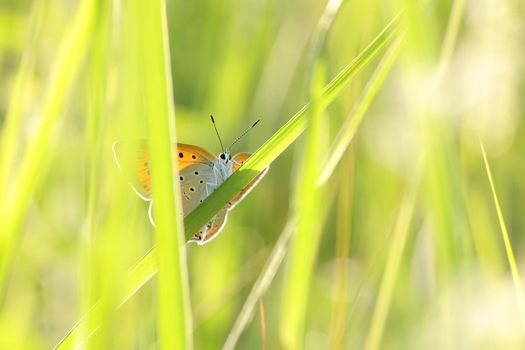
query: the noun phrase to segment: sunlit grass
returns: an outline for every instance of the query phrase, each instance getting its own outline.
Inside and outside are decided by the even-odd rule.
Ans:
[[[392,300],[393,291],[397,281],[398,275],[409,232],[416,199],[417,177],[412,189],[408,190],[405,198],[401,204],[397,220],[394,226],[393,231],[392,239],[385,265],[385,270],[381,282],[375,307],[372,315],[372,319],[366,342],[364,348],[368,350],[375,350],[380,348],[382,338],[388,314]]]
[[[416,1],[234,2],[130,1],[4,0],[0,5],[0,275],[0,349],[81,348],[152,349],[188,348],[205,349],[299,348],[310,349],[409,349],[413,348],[466,349],[522,349],[525,338],[525,311],[522,282],[524,210],[525,132],[521,97],[523,93],[523,52],[519,34],[525,27],[525,10],[518,0],[468,2],[463,0]],[[201,146],[216,154],[221,150],[208,116],[215,115],[225,144],[256,119],[262,121],[234,147],[233,153],[248,151],[254,156],[183,220],[179,212],[177,170],[172,161],[171,144],[177,141]],[[128,176],[114,162],[111,145],[118,140],[133,142],[144,138],[150,143],[155,227],[148,221],[148,207],[127,184]],[[269,166],[268,174],[231,214],[218,238],[203,246],[184,243],[239,191]],[[136,159],[134,154],[123,152],[124,160]]]
[[[252,156],[245,164],[198,207],[184,219],[185,228],[187,232],[195,232],[206,223],[208,219],[204,219],[199,213],[205,209],[206,204],[216,197],[221,198],[216,195],[226,191],[224,188],[239,173],[246,167],[250,170],[252,159],[256,158],[259,152],[263,151],[272,154],[276,158],[281,152],[279,147],[288,147],[297,137],[296,133],[300,134],[306,126],[304,113],[311,107],[306,105],[283,127]],[[379,52],[378,50],[386,44],[390,37],[387,33],[394,22],[391,22],[357,58],[342,71],[339,75],[320,91],[319,102],[320,106],[327,106],[335,97],[335,95],[326,93],[329,91],[341,91],[346,84]],[[150,257],[156,255],[156,248],[152,248],[137,264],[136,267],[132,269],[127,284],[133,292],[149,280],[157,271],[156,260]],[[66,341],[74,336],[77,327],[83,325],[82,321],[68,335]],[[232,193],[237,193],[242,187],[242,182],[233,184],[237,189]],[[247,176],[256,176],[258,172],[249,171]],[[199,220],[196,224],[191,221],[196,216]],[[378,72],[383,72],[384,68],[382,65]],[[218,209],[222,208],[226,203],[226,200]],[[265,161],[264,157],[258,164]],[[144,271],[150,272],[150,274],[144,273]],[[138,285],[134,288],[133,283]],[[262,167],[263,170],[267,165]],[[284,143],[287,140],[288,144]],[[136,276],[135,271],[138,271]]]
[[[94,1],[86,0],[80,3],[76,14],[57,54],[52,77],[43,103],[39,125],[36,133],[25,149],[17,175],[11,190],[5,192],[1,199],[1,217],[4,224],[0,241],[0,293],[4,293],[6,280],[17,245],[20,233],[20,228],[31,199],[39,180],[42,180],[45,169],[49,167],[49,159],[48,154],[53,152],[52,134],[59,123],[62,111],[73,81],[79,68],[90,41],[96,7]],[[15,141],[14,135],[21,129],[17,124],[22,122],[20,116],[21,92],[20,87],[14,91],[15,95],[12,104],[12,111],[7,129],[3,136],[6,146],[6,159],[12,158],[16,148],[10,145]],[[18,85],[24,84],[23,79],[27,76],[31,58],[28,58],[20,68]],[[11,172],[10,161],[7,161],[2,170],[7,173]],[[7,180],[8,174],[1,174],[3,188]]]
[[[152,185],[155,201],[153,212],[156,221],[158,282],[158,322],[159,346],[164,349],[188,349],[192,348],[190,315],[186,258],[184,246],[184,230],[182,224],[182,207],[179,197],[178,182],[178,171],[173,166],[172,144],[176,143],[175,138],[175,121],[170,64],[168,32],[165,4],[163,0],[160,0],[138,6],[137,10],[143,15],[141,36],[144,70],[145,112],[148,117],[149,142],[151,162]]]
[[[513,248],[509,236],[501,208],[488,160],[482,141],[480,139],[480,145],[487,174],[495,206],[503,240],[508,261],[510,268],[520,315],[523,329],[525,330],[525,298],[523,292],[523,288]]]
[[[294,200],[294,208],[297,212],[297,228],[290,244],[290,252],[285,276],[286,280],[284,284],[282,302],[287,307],[282,309],[280,315],[279,336],[284,349],[295,349],[304,347],[303,337],[309,294],[309,287],[311,283],[313,268],[317,259],[318,249],[322,231],[320,216],[323,190],[317,187],[317,180],[319,176],[320,169],[318,161],[324,148],[322,138],[324,122],[324,106],[321,99],[326,69],[322,60],[318,60],[314,66],[313,78],[311,83],[309,119],[304,162],[300,171],[301,175],[297,184],[296,192]]]

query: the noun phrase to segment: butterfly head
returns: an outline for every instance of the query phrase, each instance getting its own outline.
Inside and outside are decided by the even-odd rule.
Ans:
[[[225,163],[229,163],[232,159],[231,153],[227,150],[219,154],[218,158]]]

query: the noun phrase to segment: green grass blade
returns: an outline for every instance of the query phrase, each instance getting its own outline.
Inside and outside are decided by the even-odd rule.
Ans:
[[[8,193],[8,184],[10,175],[17,151],[20,128],[22,127],[24,90],[27,81],[34,65],[33,58],[25,56],[23,59],[15,81],[5,124],[2,133],[0,141],[0,148],[2,151],[2,156],[0,159],[0,193]]]
[[[86,315],[98,299],[97,291],[101,286],[100,280],[104,279],[114,281],[118,286],[118,279],[110,275],[108,269],[96,268],[100,266],[114,266],[113,261],[106,261],[100,265],[101,255],[96,254],[101,251],[100,240],[96,239],[97,224],[96,220],[97,196],[97,190],[100,186],[100,171],[101,165],[99,159],[102,148],[102,140],[101,125],[104,109],[105,79],[107,72],[104,49],[109,37],[109,7],[107,3],[97,8],[96,24],[92,39],[91,49],[88,56],[89,68],[88,84],[89,90],[86,114],[86,139],[89,150],[89,158],[86,165],[86,175],[84,199],[84,214],[85,218],[82,235],[81,266],[82,276],[79,291],[79,317]],[[91,326],[86,324],[81,330],[87,332],[78,337],[87,339],[88,330]],[[98,320],[92,317],[87,322],[98,324]],[[104,313],[100,312],[96,317],[105,317]],[[107,273],[108,277],[103,278],[102,270]],[[118,233],[118,230],[111,230],[112,234]],[[93,341],[102,343],[99,338]],[[89,348],[91,344],[87,343],[85,347]]]
[[[465,10],[465,0],[454,0],[453,3],[446,32],[445,37],[443,41],[440,53],[440,57],[437,72],[437,80],[441,79],[445,71],[448,67],[450,63],[458,38],[460,27],[461,21],[463,18],[463,14]]]
[[[36,133],[28,145],[21,163],[14,189],[1,199],[1,211],[3,227],[0,233],[0,296],[4,293],[6,279],[16,247],[19,236],[19,230],[33,194],[46,169],[53,133],[58,124],[61,114],[61,110],[67,98],[70,88],[82,61],[90,41],[90,37],[93,24],[96,2],[91,0],[84,0],[80,4],[70,29],[59,50],[55,63],[55,67],[47,93],[44,99],[40,124]]]
[[[88,340],[102,325],[101,320],[103,320],[101,306],[105,304],[106,300],[101,300],[92,306],[88,313],[82,318],[74,326],[55,347],[55,349],[74,349],[78,348]],[[157,253],[156,249],[152,249],[132,268],[125,279],[126,283],[122,289],[122,295],[120,295],[117,302],[119,307],[126,303],[146,283],[157,273]]]
[[[296,200],[297,214],[297,231],[292,238],[290,249],[290,259],[288,263],[288,270],[286,274],[281,305],[287,305],[281,309],[279,328],[280,344],[286,349],[298,349],[303,348],[303,340],[310,285],[313,271],[317,257],[318,247],[322,231],[318,214],[321,210],[321,204],[323,200],[322,189],[316,186],[320,168],[318,161],[322,154],[323,105],[321,101],[322,84],[324,79],[324,66],[321,61],[317,61],[314,72],[311,93],[311,103],[307,145],[305,155],[305,162],[300,172],[301,176],[298,183]]]
[[[158,322],[159,344],[161,349],[192,349],[191,332],[190,328],[191,322],[189,300],[188,281],[184,240],[178,182],[172,180],[178,177],[173,166],[172,146],[175,142],[175,116],[172,89],[165,2],[161,0],[147,2],[139,2],[143,17],[141,37],[143,48],[144,86],[147,118],[148,122],[152,180],[152,185],[155,201],[153,212],[156,224],[158,277]]]
[[[357,103],[350,113],[327,154],[329,155],[318,183],[320,185],[324,184],[333,172],[352,140],[363,119],[368,108],[374,99],[383,83],[398,55],[401,46],[402,38],[400,37],[392,44],[376,69]]]
[[[192,237],[191,233],[196,231],[201,227],[241,189],[282,153],[286,148],[290,146],[305,129],[307,125],[305,113],[310,109],[308,104],[302,108],[257,151],[252,156],[243,166],[229,178],[197,208],[185,218],[184,223],[187,240]],[[320,98],[322,104],[326,106],[335,99],[340,91],[369,63],[392,38],[394,34],[397,22],[397,18],[390,22],[362,52],[333,79],[324,89]],[[131,271],[127,279],[128,290],[135,292],[157,273],[156,260],[151,257],[156,254],[156,248],[152,248],[137,264]],[[65,338],[62,342],[69,342],[68,338],[77,331],[78,323]],[[123,301],[128,299],[131,295],[123,297]]]
[[[486,170],[488,180],[490,184],[492,194],[496,210],[507,257],[510,268],[515,290],[517,301],[523,329],[525,330],[525,300],[522,287],[521,280],[516,261],[512,246],[502,212],[497,193],[492,176],[491,170],[483,143],[480,138],[480,145]]]
[[[295,217],[292,217],[287,223],[281,233],[271,253],[243,305],[227,338],[223,347],[224,350],[230,350],[234,349],[242,333],[249,323],[253,316],[255,308],[259,299],[265,294],[275,277],[288,250],[288,243],[292,235],[295,231],[296,223]],[[323,208],[324,212],[320,214],[321,226],[324,226],[326,219],[326,214],[330,209],[334,200],[336,192],[331,190],[325,198]]]
[[[285,226],[276,244],[261,273],[251,290],[227,338],[223,347],[223,350],[233,350],[240,336],[252,317],[254,308],[260,298],[266,291],[269,287],[283,260],[286,254],[288,242],[290,238],[295,231],[295,222],[292,218]]]
[[[373,314],[370,328],[364,348],[367,350],[375,350],[380,348],[381,341],[391,303],[393,292],[401,263],[403,253],[405,249],[405,244],[407,239],[412,218],[416,199],[416,186],[408,191],[402,203],[393,234],[393,241],[389,251],[382,280]]]
[[[37,42],[40,38],[39,34],[43,25],[46,13],[45,9],[47,5],[43,2],[35,2],[33,7],[29,22],[32,24],[28,35],[31,39],[24,51],[21,63],[15,78],[7,112],[0,137],[0,148],[2,152],[0,159],[0,193],[7,193],[8,185],[9,180],[18,147],[19,134],[21,129],[25,108],[24,104],[26,91],[29,85],[29,80],[34,68],[36,55],[35,48]]]
[[[334,279],[333,284],[334,296],[331,307],[329,334],[329,343],[330,349],[341,349],[345,341],[346,334],[345,329],[345,321],[350,315],[350,304],[347,299],[350,292],[350,281],[349,277],[350,273],[347,262],[350,257],[351,247],[354,198],[355,178],[355,155],[352,149],[342,160],[341,171],[339,174],[339,179],[335,241],[335,250]]]

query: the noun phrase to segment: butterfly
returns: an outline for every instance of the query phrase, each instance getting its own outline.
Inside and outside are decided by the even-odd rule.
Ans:
[[[211,118],[223,151],[217,156],[203,148],[198,146],[180,143],[173,146],[173,157],[174,165],[178,170],[181,197],[183,216],[187,215],[201,203],[230,176],[242,166],[252,154],[244,152],[238,153],[232,156],[230,149],[235,144],[252,128],[258,124],[259,120],[241,134],[228,148],[224,149],[212,115]],[[115,160],[119,168],[134,174],[129,177],[129,184],[139,197],[150,203],[148,213],[151,224],[155,226],[152,209],[154,200],[151,185],[149,148],[146,140],[133,144],[120,141],[116,141],[112,147]],[[245,198],[248,193],[252,190],[267,173],[268,168],[267,167],[246,186],[237,193],[207,224],[194,234],[190,241],[202,245],[216,237],[223,228],[227,220],[227,213],[231,210]]]

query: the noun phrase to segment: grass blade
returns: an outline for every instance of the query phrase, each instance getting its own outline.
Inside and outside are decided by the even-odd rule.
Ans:
[[[375,350],[380,348],[381,339],[383,334],[391,302],[392,296],[400,266],[403,253],[408,235],[414,209],[416,197],[415,185],[407,194],[402,203],[396,224],[394,229],[392,247],[391,245],[385,265],[385,269],[372,319],[370,328],[364,348],[368,350]]]
[[[152,186],[156,203],[153,207],[156,224],[158,277],[158,322],[159,342],[161,349],[192,349],[190,324],[191,326],[188,285],[184,239],[178,183],[172,180],[179,177],[173,167],[172,150],[171,145],[175,143],[175,120],[171,77],[165,2],[160,0],[149,2],[139,2],[142,10],[143,18],[141,36],[143,51],[144,82],[146,113],[148,117],[149,141],[151,157]]]
[[[0,136],[0,148],[2,151],[2,157],[0,157],[0,193],[7,193],[9,179],[11,171],[16,155],[20,130],[22,127],[24,112],[24,99],[30,76],[34,68],[35,62],[35,46],[39,36],[45,13],[45,7],[43,2],[37,2],[33,6],[30,23],[35,23],[33,27],[29,30],[31,41],[24,51],[20,66],[16,75],[7,112],[2,130]]]
[[[401,47],[402,37],[398,37],[389,48],[387,52],[374,72],[357,103],[350,113],[327,154],[329,155],[323,167],[323,171],[317,184],[321,185],[325,183],[333,172],[352,140],[363,119],[368,108],[377,94],[397,57]]]
[[[258,301],[266,291],[270,285],[282,262],[287,252],[287,244],[295,229],[295,220],[290,220],[285,226],[273,250],[257,280],[251,290],[229,334],[223,347],[223,350],[233,350],[241,334],[253,315],[254,308]]]
[[[261,332],[262,346],[263,350],[267,350],[267,336],[266,325],[264,309],[264,304],[262,296],[259,300],[259,310],[260,316]]]
[[[73,327],[55,347],[55,349],[76,349],[80,347],[100,328],[102,320],[100,306],[105,304],[105,300],[101,300],[92,306],[88,313],[82,318]],[[133,267],[125,280],[126,282],[122,290],[123,294],[119,297],[118,304],[119,307],[126,303],[135,293],[157,273],[157,253],[155,249],[149,252]]]
[[[65,103],[71,86],[80,66],[90,41],[91,32],[93,25],[96,1],[85,0],[80,3],[71,27],[59,50],[48,90],[43,103],[41,122],[35,135],[28,145],[21,163],[13,191],[2,197],[1,208],[3,227],[0,233],[0,296],[4,293],[6,279],[16,248],[19,236],[19,230],[26,212],[39,181],[43,178],[47,163],[50,146],[52,142],[52,134],[59,121],[61,114],[61,110]]]
[[[329,334],[329,339],[330,349],[342,349],[345,338],[345,321],[349,315],[349,304],[347,298],[350,292],[349,283],[349,270],[347,262],[350,257],[351,246],[354,197],[355,177],[354,171],[355,163],[354,153],[352,149],[342,161],[342,170],[339,175],[339,186],[337,208],[337,218],[335,244],[335,256],[333,288],[335,293],[332,303],[331,310]]]
[[[491,170],[483,143],[480,138],[480,145],[486,170],[488,180],[490,184],[492,194],[496,210],[507,257],[510,268],[515,290],[517,301],[523,329],[525,330],[525,303],[520,276],[517,265],[512,246],[504,219],[492,176]]]
[[[312,82],[310,118],[308,137],[305,155],[305,162],[301,171],[296,201],[298,222],[296,234],[292,238],[290,250],[290,255],[281,304],[286,306],[281,309],[279,328],[279,334],[281,343],[285,349],[296,349],[303,348],[303,338],[311,278],[317,257],[318,246],[322,232],[320,222],[316,214],[320,212],[320,206],[323,198],[321,189],[316,184],[320,168],[317,160],[321,158],[322,143],[323,107],[321,103],[321,85],[324,79],[324,66],[321,61],[317,61]]]

